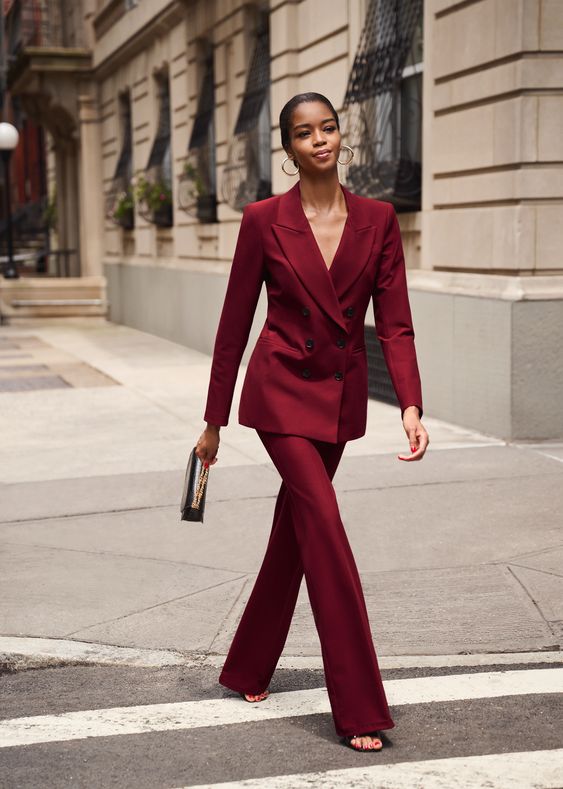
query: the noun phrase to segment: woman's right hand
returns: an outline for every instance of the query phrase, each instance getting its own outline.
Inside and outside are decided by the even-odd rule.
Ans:
[[[217,454],[220,441],[219,433],[220,431],[220,426],[212,425],[208,423],[205,429],[198,440],[196,446],[195,454],[202,462],[206,462],[213,466],[217,461]]]

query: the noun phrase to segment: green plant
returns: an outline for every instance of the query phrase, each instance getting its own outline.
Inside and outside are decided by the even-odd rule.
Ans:
[[[118,222],[129,218],[134,210],[134,198],[131,189],[127,189],[127,190],[120,192],[112,210],[112,218]]]
[[[186,160],[183,167],[183,173],[185,176],[193,181],[196,191],[198,195],[203,195],[207,194],[207,190],[203,180],[199,172],[190,161]]]
[[[155,212],[166,208],[172,205],[172,191],[170,186],[163,180],[150,181],[141,175],[136,178],[134,189],[134,196],[139,202],[143,203],[150,211]]]

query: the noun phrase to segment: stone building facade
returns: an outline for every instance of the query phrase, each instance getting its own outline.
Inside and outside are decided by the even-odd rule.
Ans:
[[[341,168],[341,180],[353,190],[366,182],[366,194],[394,201],[401,224],[426,413],[508,439],[563,438],[563,134],[563,3],[555,0],[422,0],[418,24],[404,22],[417,0],[360,0],[81,0],[81,47],[72,49],[73,64],[59,84],[73,86],[65,101],[73,142],[58,153],[57,180],[75,178],[74,199],[65,190],[63,212],[75,212],[81,251],[81,277],[99,277],[105,288],[108,318],[211,353],[244,202],[287,190],[295,181],[283,173],[278,118],[281,107],[293,94],[311,90],[326,94],[347,121],[345,143],[363,146],[371,133],[382,138],[357,154],[364,171]],[[404,43],[401,37],[408,26],[408,56],[399,56],[404,90],[389,114],[385,108],[389,90],[379,83]],[[27,101],[38,119],[56,108],[59,95],[35,74],[35,80],[19,81],[20,92],[33,86],[35,101]],[[358,115],[358,72],[380,85]],[[267,313],[263,290],[244,362]],[[144,203],[128,199],[144,185],[150,191]],[[372,314],[368,311],[366,337],[374,337]],[[39,102],[42,87],[53,96],[49,104]],[[392,17],[395,12],[395,31],[381,38]],[[386,111],[389,123],[382,132],[376,123]],[[382,161],[369,161],[374,149]],[[369,19],[380,21],[366,32]]]

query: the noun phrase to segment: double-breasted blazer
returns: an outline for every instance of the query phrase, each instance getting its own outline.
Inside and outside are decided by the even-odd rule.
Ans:
[[[267,290],[267,315],[248,362],[238,407],[238,423],[267,431],[295,434],[330,442],[355,439],[365,434],[367,419],[368,375],[364,328],[365,313],[372,300],[376,330],[402,413],[408,405],[417,405],[422,416],[422,398],[400,230],[393,204],[357,195],[341,184],[349,214],[331,267],[327,268],[301,202],[299,181],[286,192],[245,206],[215,340],[204,420],[220,426],[227,425],[240,362],[247,343],[263,282]]]

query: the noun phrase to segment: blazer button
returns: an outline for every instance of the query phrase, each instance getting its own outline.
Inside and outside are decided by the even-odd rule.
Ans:
[[[310,349],[313,348],[314,344],[314,340],[312,338],[308,338],[307,340],[306,338],[305,344],[306,348]]]
[[[336,345],[340,348],[344,348],[346,344],[345,340],[342,338],[338,338],[336,341]]]
[[[303,368],[302,373],[302,377],[307,378],[308,378],[311,376],[311,372],[309,368]]]
[[[352,317],[354,313],[354,307],[350,306],[348,307],[347,307],[345,311],[345,315],[349,317]]]
[[[343,373],[340,371],[338,371],[334,373],[334,378],[337,380],[342,380],[343,378]]]
[[[305,316],[309,316],[310,314],[310,309],[304,306],[305,307],[302,307],[302,314]]]

